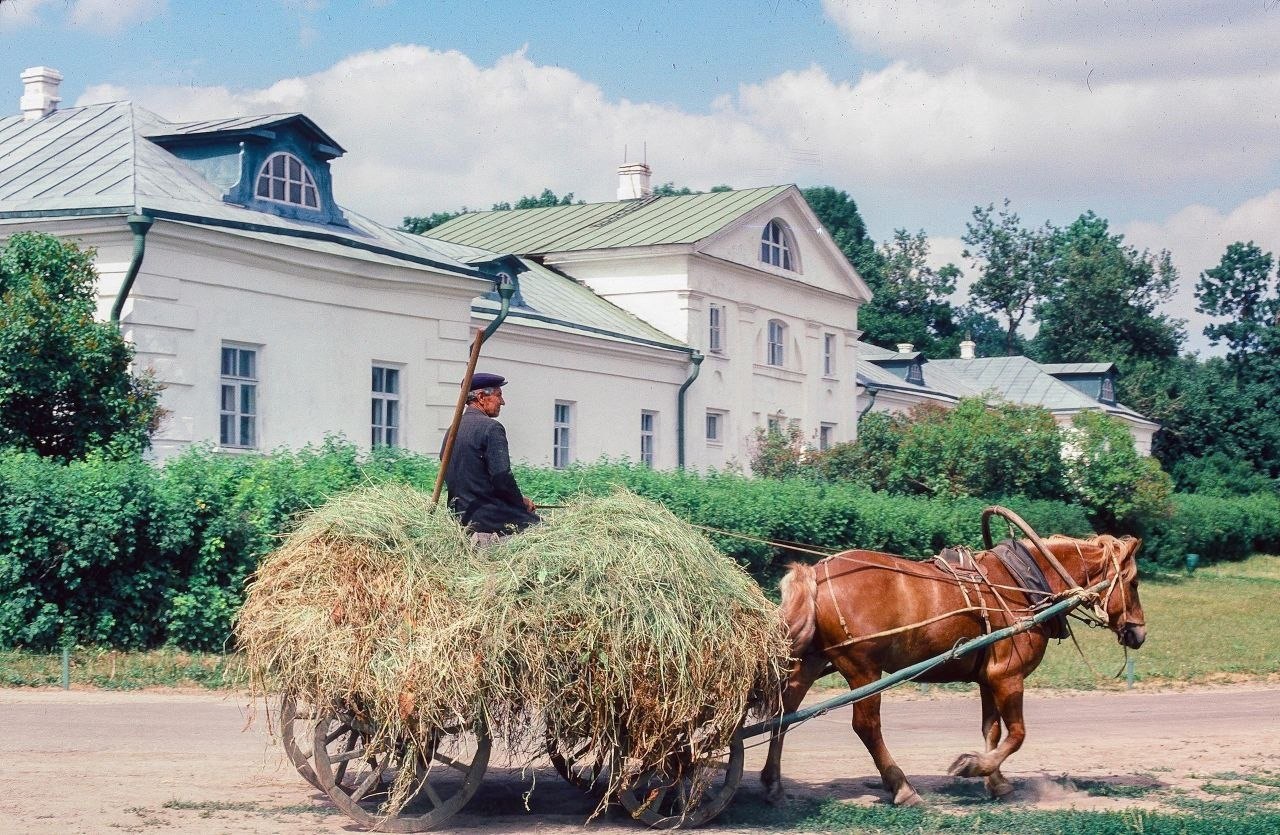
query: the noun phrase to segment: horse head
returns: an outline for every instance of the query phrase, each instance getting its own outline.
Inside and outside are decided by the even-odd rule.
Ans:
[[[1138,575],[1137,554],[1142,544],[1141,539],[1128,535],[1120,537],[1101,535],[1092,540],[1101,550],[1100,560],[1103,576],[1112,583],[1104,592],[1100,607],[1104,611],[1108,626],[1117,636],[1120,643],[1128,648],[1137,649],[1144,643],[1146,636],[1145,619],[1138,592]]]

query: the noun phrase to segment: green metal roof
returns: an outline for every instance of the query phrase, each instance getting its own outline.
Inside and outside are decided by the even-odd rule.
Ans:
[[[0,118],[0,219],[143,213],[157,218],[256,233],[290,236],[383,255],[407,263],[477,277],[477,269],[433,248],[429,239],[390,229],[344,208],[349,227],[296,220],[223,201],[222,191],[191,166],[146,137],[188,132],[221,131],[276,124],[304,117],[288,114],[204,123],[173,124],[130,102],[115,102],[56,111],[34,121],[18,116]]]
[[[572,279],[527,259],[520,259],[528,269],[518,275],[519,295],[524,305],[511,307],[507,321],[535,328],[588,334],[595,337],[687,353],[691,350],[687,345],[596,294],[587,287]],[[500,302],[486,296],[475,299],[472,305],[473,312],[482,316],[496,315]]]
[[[1103,362],[1079,362],[1071,363],[1040,364],[1040,368],[1051,375],[1065,374],[1069,375],[1082,374],[1092,374],[1101,375],[1115,370],[1115,363]]]
[[[752,189],[518,210],[467,213],[429,231],[430,238],[497,251],[528,255],[544,253],[697,242],[715,233],[736,219],[783,193],[793,186],[773,186]]]

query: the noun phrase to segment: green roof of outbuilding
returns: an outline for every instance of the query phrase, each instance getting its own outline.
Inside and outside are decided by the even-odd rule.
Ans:
[[[752,189],[518,210],[467,213],[431,230],[428,234],[435,239],[502,252],[529,254],[642,246],[695,243],[715,233],[733,221],[785,192],[790,186],[773,186]]]

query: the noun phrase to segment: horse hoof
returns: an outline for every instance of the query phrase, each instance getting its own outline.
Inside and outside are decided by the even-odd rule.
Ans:
[[[924,802],[918,793],[913,789],[908,788],[903,791],[900,791],[898,796],[895,797],[893,802],[895,806],[905,808],[923,806]]]
[[[1015,790],[1012,784],[1006,781],[1001,783],[988,783],[987,787],[989,794],[992,799],[999,799],[1007,796]]]
[[[971,753],[968,753],[958,756],[948,769],[948,773],[953,776],[970,777],[983,776],[979,770],[978,759],[978,755]]]
[[[780,781],[775,783],[764,783],[764,798],[767,803],[771,805],[779,805],[784,799],[784,793]]]

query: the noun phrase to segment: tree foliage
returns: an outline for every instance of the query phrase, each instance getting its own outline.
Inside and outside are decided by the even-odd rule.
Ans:
[[[1099,411],[1082,411],[1073,417],[1071,428],[1065,432],[1066,443],[1062,454],[1071,497],[1089,509],[1094,522],[1100,531],[1115,534],[1139,532],[1145,524],[1168,515],[1171,511],[1172,480],[1161,468],[1157,460],[1138,453],[1128,428],[1119,420]]]
[[[1018,215],[1010,209],[1010,201],[1006,198],[998,211],[992,203],[985,207],[975,206],[962,239],[966,246],[962,256],[970,259],[979,276],[970,288],[970,305],[974,310],[999,316],[1004,325],[1003,354],[1009,356],[1019,353],[1023,343],[1018,331],[1049,283],[1049,276],[1052,268],[1053,230],[1049,224],[1037,229],[1024,228]]]
[[[943,343],[958,342],[954,314],[949,298],[955,289],[959,271],[952,263],[936,270],[928,264],[929,243],[923,230],[913,234],[898,228],[892,239],[879,248],[879,272],[873,279],[871,301],[859,311],[860,325],[866,332],[868,340],[883,347],[892,347],[899,343],[910,343],[928,356],[937,357],[947,355],[940,349]]]
[[[508,201],[499,202],[492,205],[491,211],[504,211],[570,205],[574,203],[574,192],[569,192],[560,196],[547,187],[540,194],[522,196],[514,204]],[[405,216],[399,229],[414,234],[422,234],[455,218],[475,210],[464,207],[457,211],[440,211],[421,216]],[[579,204],[586,202],[578,199]]]
[[[145,449],[159,416],[158,387],[149,376],[133,376],[129,370],[134,351],[112,324],[96,321],[95,274],[91,253],[46,234],[20,233],[11,237],[0,251],[0,446],[34,451],[43,456],[74,460],[92,449],[110,447],[118,451]]]
[[[1030,346],[1033,358],[1043,362],[1107,361],[1120,363],[1148,359],[1162,360],[1175,358],[1184,338],[1183,323],[1156,311],[1172,295],[1177,274],[1167,250],[1154,254],[1124,244],[1123,235],[1110,233],[1107,221],[1090,211],[1053,235],[1051,277],[1034,312],[1041,325]]]
[[[1252,242],[1246,243],[1236,242],[1229,245],[1218,265],[1202,273],[1196,287],[1199,311],[1225,320],[1209,324],[1204,331],[1214,345],[1225,343],[1230,361],[1244,374],[1273,372],[1276,360],[1280,355],[1280,282],[1274,270],[1274,260],[1271,252],[1264,252]]]

